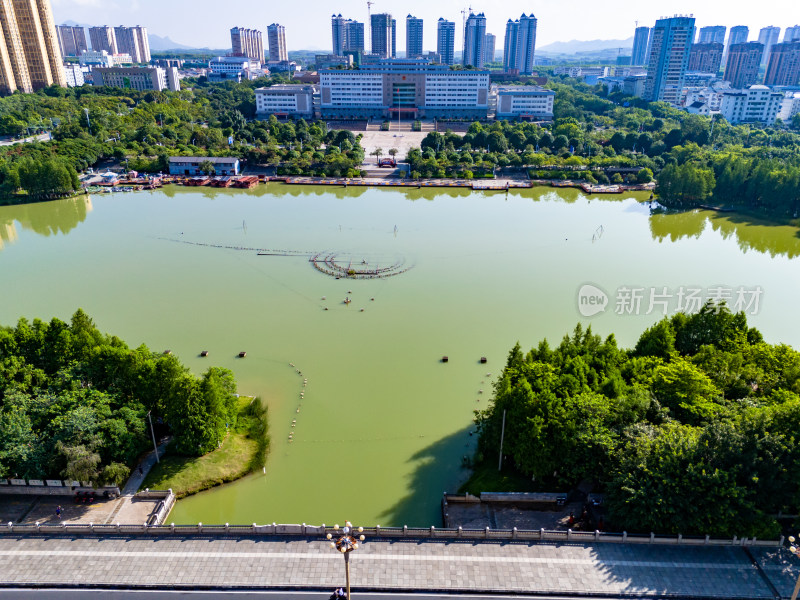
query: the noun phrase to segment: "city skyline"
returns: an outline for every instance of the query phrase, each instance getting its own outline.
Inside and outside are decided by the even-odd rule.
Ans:
[[[94,25],[112,25],[141,23],[152,33],[186,46],[224,49],[230,45],[229,30],[241,23],[242,15],[246,10],[248,25],[265,31],[269,23],[278,22],[286,27],[288,50],[317,50],[331,52],[331,13],[341,13],[343,17],[367,23],[367,3],[360,0],[341,0],[333,4],[316,0],[307,3],[308,9],[300,11],[288,3],[271,6],[254,5],[243,0],[231,0],[224,15],[215,14],[212,28],[207,18],[214,4],[208,0],[176,0],[166,3],[148,0],[51,0],[56,24],[72,21]],[[500,4],[486,2],[472,5],[473,13],[484,12],[487,19],[487,32],[496,35],[498,47],[502,46],[507,21],[532,12],[539,22],[537,48],[559,41],[610,39],[627,39],[632,37],[636,21],[642,26],[652,26],[658,18],[678,14],[694,14],[698,27],[724,25],[729,29],[737,25],[749,25],[751,41],[761,28],[771,25],[786,28],[797,24],[790,0],[778,0],[754,12],[751,6],[732,4],[720,15],[719,4],[704,0],[693,1],[681,0],[658,6],[645,6],[632,0],[618,0],[610,5],[578,0],[567,15],[558,4],[535,6],[520,0],[511,0]],[[400,10],[398,6],[380,0],[372,6],[372,14],[387,12],[404,24],[397,31],[397,49],[406,49],[405,17],[410,13],[426,22],[423,47],[425,51],[436,50],[436,23],[441,16],[456,23],[456,49],[460,51],[463,45],[463,24],[461,12],[465,3],[452,0],[442,0],[434,5],[414,0]],[[628,15],[629,19],[619,19],[620,14]]]

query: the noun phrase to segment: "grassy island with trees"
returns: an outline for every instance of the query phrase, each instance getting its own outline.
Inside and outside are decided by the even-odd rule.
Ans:
[[[15,327],[0,327],[0,478],[65,479],[104,485],[122,485],[141,454],[153,448],[147,424],[149,412],[159,434],[173,436],[169,452],[187,461],[205,460],[221,446],[244,446],[246,470],[262,466],[267,448],[266,412],[258,399],[239,400],[232,371],[212,366],[200,376],[193,375],[174,355],[151,352],[145,345],[132,349],[117,337],[101,333],[86,313],[79,309],[68,323],[55,318],[49,321],[20,319]],[[230,475],[216,473],[209,480],[225,480]],[[235,464],[235,475],[242,476],[242,464]]]
[[[488,410],[475,413],[479,432],[475,477],[465,488],[471,492],[494,491],[477,489],[489,465],[497,466],[503,412],[506,416],[503,454],[511,471],[505,475],[508,486],[524,480],[528,489],[546,491],[570,489],[587,480],[606,495],[607,527],[618,531],[775,538],[781,533],[776,514],[797,514],[800,485],[800,447],[796,442],[800,426],[800,353],[783,344],[767,344],[758,331],[748,326],[746,315],[708,304],[697,314],[667,317],[645,331],[631,350],[619,349],[613,334],[604,339],[579,325],[554,348],[545,340],[525,354],[518,343],[511,351]]]

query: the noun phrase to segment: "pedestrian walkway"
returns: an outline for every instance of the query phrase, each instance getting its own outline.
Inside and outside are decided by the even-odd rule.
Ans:
[[[368,540],[350,556],[353,592],[372,590],[455,591],[605,595],[668,595],[672,597],[741,598],[775,598],[775,587],[788,597],[796,568],[791,568],[781,549],[750,548],[756,563],[742,547],[696,547],[609,544],[514,543],[419,540]],[[13,585],[79,585],[84,584],[133,587],[168,586],[175,588],[260,588],[331,589],[344,583],[344,563],[341,556],[329,548],[327,539],[183,536],[156,539],[133,536],[30,536],[8,533],[0,535],[0,571],[3,583]],[[775,576],[777,585],[767,580]]]
[[[132,472],[121,492],[123,496],[132,496],[139,490],[151,468],[156,464],[156,460],[155,451],[150,451],[135,469]],[[157,448],[159,457],[163,456],[170,441],[169,439],[160,444]]]

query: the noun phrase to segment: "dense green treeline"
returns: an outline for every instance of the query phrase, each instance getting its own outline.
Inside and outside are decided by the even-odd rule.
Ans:
[[[129,169],[148,172],[167,172],[169,156],[237,156],[252,162],[274,164],[290,173],[344,174],[357,170],[363,160],[360,139],[349,132],[328,131],[325,123],[279,123],[274,117],[266,121],[255,120],[255,88],[283,81],[282,76],[234,84],[209,85],[195,82],[193,88],[173,93],[87,86],[76,88],[48,88],[33,94],[17,94],[0,99],[0,135],[24,136],[50,130],[53,140],[0,147],[0,203],[36,200],[66,195],[80,187],[76,174],[104,159],[124,160]],[[31,161],[41,171],[36,178],[29,176]]]
[[[476,415],[480,436],[477,460],[496,462],[504,410],[506,414],[504,454],[521,474],[533,479],[542,489],[569,488],[584,480],[594,481],[606,494],[610,525],[619,530],[770,537],[780,532],[774,517],[780,510],[795,514],[800,491],[800,449],[795,442],[800,428],[800,354],[788,346],[766,344],[757,330],[748,327],[745,316],[708,304],[698,314],[667,317],[644,332],[632,350],[619,349],[613,335],[603,339],[579,326],[554,349],[545,340],[525,355],[518,344],[509,355],[505,369],[495,385],[495,398],[488,409]]]
[[[173,434],[175,451],[193,457],[215,449],[236,421],[236,385],[230,370],[211,367],[200,377],[193,376],[174,356],[153,353],[144,345],[132,350],[119,338],[101,333],[82,310],[78,310],[67,323],[55,318],[49,322],[21,319],[15,327],[0,327],[0,477],[57,478],[118,484],[125,480],[138,454],[151,446],[146,415],[151,411],[153,423],[163,423]]]

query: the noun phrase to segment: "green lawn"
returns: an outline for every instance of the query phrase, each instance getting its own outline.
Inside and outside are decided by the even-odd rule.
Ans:
[[[199,457],[188,457],[171,454],[169,449],[160,462],[151,469],[141,488],[158,489],[172,489],[175,494],[179,498],[240,478],[257,468],[263,466],[268,443],[265,422],[266,418],[265,411],[254,411],[249,404],[254,400],[250,397],[240,397],[239,402],[239,414],[237,426],[234,431],[229,432],[219,449]]]
[[[483,492],[530,492],[539,491],[534,482],[509,468],[504,468],[502,472],[498,472],[496,461],[491,464],[486,460],[475,466],[471,476],[459,489],[459,493],[469,493],[476,496]]]

